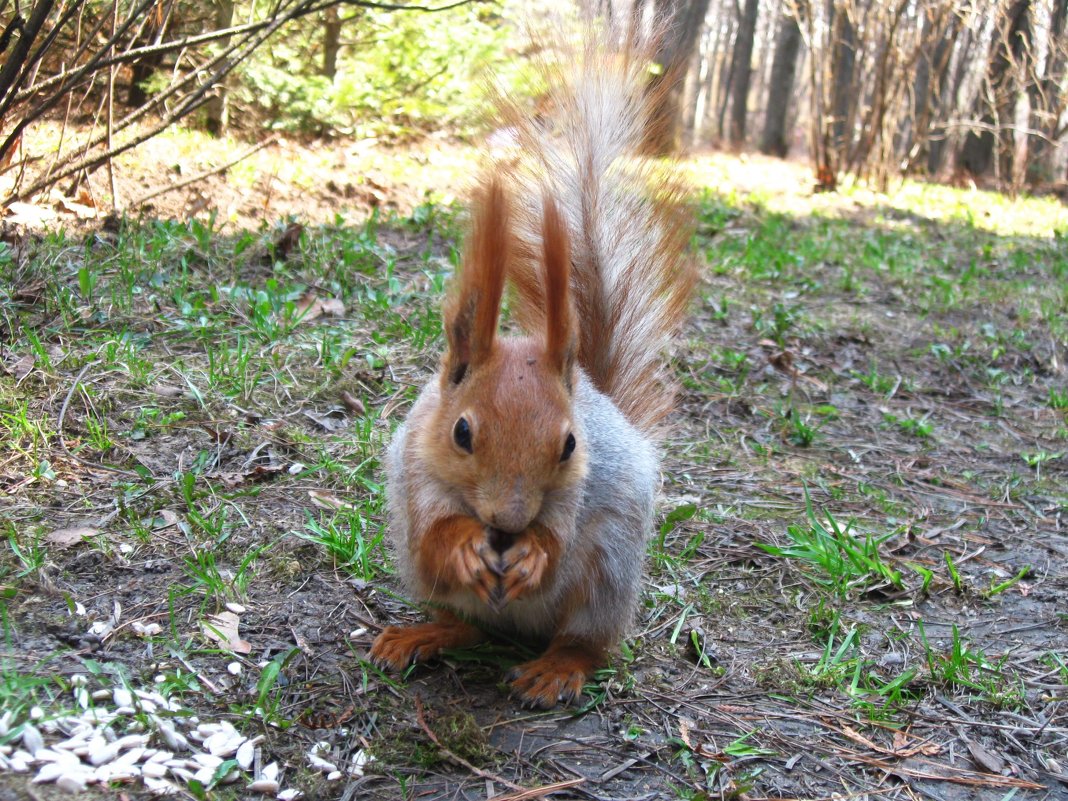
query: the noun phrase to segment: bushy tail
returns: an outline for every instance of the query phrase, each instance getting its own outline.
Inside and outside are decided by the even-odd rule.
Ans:
[[[644,161],[640,154],[653,104],[647,89],[651,61],[648,52],[631,44],[622,49],[606,45],[604,36],[587,36],[583,45],[566,52],[543,70],[548,88],[540,114],[534,117],[504,103],[505,116],[518,146],[498,163],[498,169],[510,179],[516,210],[517,255],[511,261],[510,278],[516,292],[511,306],[517,322],[528,331],[544,330],[545,284],[541,269],[543,196],[549,196],[565,218],[571,239],[572,267],[571,283],[579,334],[577,361],[634,425],[650,435],[673,405],[673,395],[662,371],[665,350],[684,317],[695,279],[695,268],[686,251],[690,235],[689,216],[681,187],[665,163]]]

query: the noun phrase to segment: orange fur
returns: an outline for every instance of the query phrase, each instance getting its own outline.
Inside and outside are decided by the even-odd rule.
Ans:
[[[548,194],[543,199],[542,232],[545,285],[545,311],[546,353],[553,368],[563,376],[566,384],[570,387],[570,375],[574,358],[575,336],[569,286],[571,263],[569,236],[565,224],[555,203]]]
[[[587,680],[604,661],[605,653],[604,647],[566,637],[557,637],[552,641],[544,654],[536,659],[513,668],[509,675],[513,691],[525,705],[537,708],[551,708],[561,700],[570,703],[578,699]]]
[[[494,554],[485,537],[485,526],[471,517],[456,515],[437,521],[424,532],[415,555],[417,566],[430,597],[445,595],[462,588],[469,589],[485,602],[489,601],[497,586]]]
[[[594,35],[559,64],[542,64],[555,124],[551,130],[514,103],[502,99],[503,114],[519,139],[520,156],[497,165],[510,182],[530,192],[539,188],[566,202],[568,227],[572,230],[570,283],[577,322],[577,360],[601,391],[608,395],[629,420],[647,435],[660,435],[659,424],[673,408],[671,383],[663,369],[663,353],[681,324],[696,281],[696,267],[687,250],[692,229],[692,215],[686,188],[667,163],[635,159],[646,133],[654,127],[657,90],[647,91],[647,68],[655,59],[655,37],[642,44],[632,37],[623,52],[604,46],[603,37]],[[528,203],[515,208],[515,223],[522,232],[507,271],[515,292],[512,314],[526,332],[544,331],[550,303],[538,235],[549,212]],[[595,113],[619,117],[595,129],[606,141],[597,141],[586,128],[590,106],[601,104]],[[602,75],[625,74],[615,95]]]
[[[650,102],[644,93],[646,52],[633,46],[613,55],[599,39],[580,53],[576,74],[555,74],[548,119],[514,119],[521,152],[514,160],[496,164],[476,197],[464,261],[443,309],[447,348],[438,378],[424,388],[389,452],[388,473],[391,527],[401,574],[418,597],[455,610],[428,625],[384,629],[371,649],[372,660],[397,669],[482,636],[467,620],[550,643],[544,655],[515,669],[511,687],[524,703],[542,708],[579,698],[584,684],[625,630],[637,602],[646,537],[653,518],[659,466],[652,434],[673,403],[661,358],[683,316],[694,281],[694,266],[685,253],[689,237],[680,187],[663,169],[636,160]],[[511,310],[526,336],[500,337],[498,319],[506,278],[516,290]]]
[[[443,379],[458,382],[470,366],[485,361],[491,354],[495,343],[499,312],[511,247],[509,223],[510,213],[509,205],[499,178],[493,174],[474,204],[473,223],[463,270],[455,292],[449,297],[444,312],[446,333],[449,345]]]
[[[444,649],[468,647],[482,641],[485,636],[478,628],[464,622],[449,612],[443,610],[438,613],[436,622],[406,627],[387,626],[375,640],[369,655],[375,663],[400,671],[412,663],[426,661],[436,656]]]

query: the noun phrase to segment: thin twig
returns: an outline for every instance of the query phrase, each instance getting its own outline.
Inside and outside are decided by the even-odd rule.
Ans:
[[[123,475],[140,478],[137,473],[120,468],[105,464],[88,461],[71,452],[66,442],[63,429],[66,412],[75,391],[87,372],[99,362],[93,361],[86,364],[72,383],[64,400],[57,421],[57,430],[60,444],[66,456],[72,460],[90,468],[103,470]]]
[[[531,799],[541,798],[547,795],[582,784],[587,780],[583,777],[578,777],[573,779],[561,781],[556,783],[509,794],[505,795],[495,795],[488,801],[527,801]]]
[[[428,725],[425,718],[423,705],[421,697],[417,695],[414,698],[418,723],[430,739],[442,752],[447,758],[470,771],[481,778],[501,783],[517,793],[526,793],[526,789],[501,777],[478,768],[465,759],[457,755],[443,745]],[[529,796],[519,796],[525,798]]]
[[[159,196],[185,187],[211,176],[222,172],[266,147],[276,142],[276,137],[272,136],[264,141],[244,151],[231,160],[223,164],[203,171],[175,184],[162,187],[151,192],[131,202],[131,208],[136,208]]]

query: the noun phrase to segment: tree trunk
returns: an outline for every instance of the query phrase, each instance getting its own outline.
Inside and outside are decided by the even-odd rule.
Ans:
[[[1030,0],[1011,0],[995,32],[987,74],[975,106],[975,113],[980,119],[980,129],[969,131],[961,150],[959,164],[963,169],[976,176],[985,175],[994,164],[995,143],[1002,155],[999,166],[1002,173],[1011,175],[1012,144],[1013,138],[1010,131],[1006,136],[1000,136],[1003,126],[1012,125],[1017,94],[1013,68],[1025,54],[1031,51]]]
[[[854,24],[850,17],[850,7],[838,7],[835,12],[833,42],[832,85],[833,97],[832,144],[835,154],[835,163],[840,165],[852,136],[850,122],[856,99],[853,84],[856,44],[856,32]]]
[[[654,5],[658,20],[665,20],[666,30],[658,48],[656,59],[662,71],[650,82],[649,91],[653,93],[654,103],[650,126],[646,132],[646,148],[652,155],[668,155],[678,150],[685,76],[705,18],[710,0],[657,0]]]
[[[1056,142],[1064,132],[1059,130],[1060,122],[1064,110],[1062,89],[1068,57],[1068,43],[1063,38],[1068,16],[1068,0],[1054,0],[1050,21],[1048,40],[1048,50],[1042,75],[1036,79],[1032,93],[1032,127],[1043,135],[1032,139],[1030,170],[1039,181],[1053,181],[1055,168]]]
[[[219,137],[225,135],[228,127],[228,100],[227,79],[217,83],[213,96],[205,103],[206,121],[206,129],[211,135]],[[230,27],[232,23],[234,8],[234,0],[214,0],[216,30],[224,30]],[[219,40],[219,48],[224,49],[229,45],[229,37]]]
[[[717,137],[723,138],[726,125],[726,114],[730,99],[730,90],[733,80],[737,51],[733,45],[735,38],[735,31],[732,27],[727,33],[725,40],[724,56],[725,68],[721,70],[719,84],[717,88],[717,98],[718,110],[716,132]]]
[[[949,19],[953,33],[948,50],[944,56],[945,66],[940,75],[942,79],[936,125],[932,127],[930,135],[927,171],[929,175],[935,175],[941,170],[950,140],[950,133],[945,124],[951,113],[961,106],[960,94],[967,66],[971,61],[971,52],[975,43],[975,37],[970,27],[963,26],[959,16],[952,14]],[[948,73],[951,61],[956,57],[956,67],[951,78]]]
[[[783,157],[787,154],[789,148],[785,127],[792,96],[801,41],[801,33],[798,15],[805,13],[802,0],[797,3],[797,16],[787,4],[784,8],[777,38],[769,87],[763,134],[760,149],[763,153]]]
[[[337,63],[340,46],[340,36],[342,27],[340,19],[338,6],[332,6],[326,9],[323,31],[323,54],[322,75],[332,80],[336,77],[337,70]]]
[[[741,148],[745,143],[749,88],[752,69],[751,64],[755,31],[759,8],[759,0],[746,0],[735,44],[734,73],[731,88],[732,107],[728,141],[734,148]]]

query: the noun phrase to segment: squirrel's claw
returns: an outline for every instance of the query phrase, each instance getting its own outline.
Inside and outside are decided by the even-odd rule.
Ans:
[[[493,607],[492,598],[499,585],[498,575],[499,571],[493,551],[485,541],[469,540],[454,551],[453,571],[459,584],[472,592],[484,603]]]
[[[506,565],[501,575],[502,606],[524,595],[534,591],[540,587],[544,579],[549,559],[546,553],[535,540],[527,545],[517,546],[504,554],[502,560]],[[513,549],[516,554],[510,554]]]
[[[573,640],[555,640],[541,657],[513,668],[506,677],[511,684],[512,692],[526,706],[544,709],[553,708],[559,701],[570,705],[581,697],[584,685],[603,657],[603,649]]]
[[[511,685],[513,695],[517,697],[523,705],[539,709],[549,709],[561,702],[568,706],[580,698],[586,679],[585,670],[576,670],[566,666],[544,664],[546,659],[542,658],[515,667],[508,673],[507,678]]]
[[[438,655],[442,649],[464,647],[478,642],[484,635],[475,627],[451,617],[441,621],[404,627],[388,626],[376,638],[368,655],[370,660],[379,667],[396,671],[401,671],[413,663],[426,661]]]

